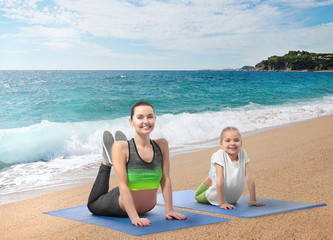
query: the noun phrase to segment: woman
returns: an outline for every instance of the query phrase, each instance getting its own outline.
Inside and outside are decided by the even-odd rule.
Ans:
[[[103,150],[103,160],[93,187],[88,200],[88,209],[93,213],[99,215],[119,217],[129,217],[133,225],[138,226],[150,226],[150,221],[146,218],[141,218],[140,214],[150,211],[156,205],[158,188],[160,184],[166,207],[166,218],[170,220],[174,218],[180,220],[187,219],[184,215],[173,211],[172,204],[172,190],[169,172],[170,167],[168,142],[164,139],[157,139],[154,141],[150,139],[150,134],[154,129],[156,118],[153,107],[150,103],[143,101],[139,101],[132,106],[130,120],[130,124],[135,128],[135,137],[128,141],[119,141],[116,133],[116,142],[114,143],[113,137],[109,132],[105,132],[103,138],[104,147]],[[109,192],[109,178],[112,165],[114,166],[116,176],[119,186],[113,189]],[[124,137],[119,138],[124,140]]]

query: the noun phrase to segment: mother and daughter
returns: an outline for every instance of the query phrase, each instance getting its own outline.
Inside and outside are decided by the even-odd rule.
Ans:
[[[129,120],[135,131],[134,138],[128,141],[123,133],[116,131],[115,140],[110,132],[105,131],[103,135],[103,160],[88,199],[88,208],[93,214],[116,217],[129,217],[134,226],[150,226],[150,220],[145,218],[139,216],[153,209],[156,204],[158,187],[161,186],[166,210],[166,219],[186,220],[186,216],[174,211],[172,205],[172,189],[169,171],[170,167],[168,141],[163,139],[150,140],[150,134],[154,129],[156,118],[153,106],[149,102],[139,101],[132,106]],[[218,205],[222,208],[231,209],[244,190],[245,184],[245,176],[249,187],[251,200],[249,205],[261,206],[264,204],[256,202],[254,182],[251,176],[245,151],[240,149],[241,145],[240,132],[236,129],[232,128],[228,130],[223,130],[221,136],[221,150],[213,154],[210,175],[201,185],[198,189],[195,197],[198,202],[207,203]],[[112,166],[115,170],[118,186],[109,191],[109,179]]]

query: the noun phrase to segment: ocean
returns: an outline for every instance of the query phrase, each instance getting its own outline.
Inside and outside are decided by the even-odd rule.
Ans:
[[[171,155],[187,152],[218,145],[218,139],[221,129],[229,125],[238,127],[244,135],[265,129],[333,114],[333,72],[250,72],[228,71],[0,71],[0,204],[30,197],[46,192],[92,181],[95,177],[101,160],[102,144],[101,139],[104,129],[113,133],[117,130],[121,130],[130,138],[134,136],[134,131],[128,121],[130,109],[133,103],[139,100],[149,101],[154,107],[157,118],[156,126],[151,138],[165,137],[169,143]]]

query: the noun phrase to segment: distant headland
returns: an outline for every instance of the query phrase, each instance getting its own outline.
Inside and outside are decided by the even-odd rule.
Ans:
[[[270,57],[266,60],[264,60],[254,66],[244,66],[240,68],[215,69],[204,69],[198,71],[261,71],[303,71],[305,72],[310,71],[333,72],[333,53],[312,53],[305,51],[290,51],[283,56],[277,56],[275,55]]]
[[[257,64],[255,66],[251,71],[333,71],[333,53],[312,53],[305,51],[290,51],[283,56],[272,56],[265,60],[264,60]]]

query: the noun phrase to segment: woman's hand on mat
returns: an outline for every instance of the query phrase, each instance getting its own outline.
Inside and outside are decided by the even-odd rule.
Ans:
[[[265,205],[266,204],[255,201],[250,201],[248,205],[251,206],[256,206],[260,207]]]
[[[152,225],[151,224],[151,222],[146,218],[138,218],[140,217],[133,219],[132,222],[133,225],[138,226],[144,227]]]
[[[175,219],[180,220],[184,220],[188,218],[184,215],[176,212],[169,212],[167,213],[166,214],[166,218],[169,220]]]
[[[226,203],[225,203],[221,205],[220,204],[220,208],[225,209],[235,209],[234,205]]]

